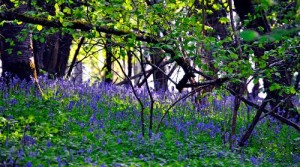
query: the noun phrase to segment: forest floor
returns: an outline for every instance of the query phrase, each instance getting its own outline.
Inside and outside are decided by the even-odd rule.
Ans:
[[[91,86],[83,84],[77,85],[64,81],[44,81],[40,83],[44,90],[45,98],[41,97],[35,87],[24,83],[12,85],[12,89],[7,89],[4,85],[0,85],[0,166],[102,166],[226,166],[296,166],[300,164],[300,133],[290,127],[283,125],[272,118],[267,117],[259,122],[245,148],[238,147],[236,142],[233,150],[229,149],[229,136],[231,128],[231,120],[233,101],[231,96],[219,95],[208,97],[207,104],[195,108],[189,99],[181,101],[176,105],[162,122],[162,125],[158,133],[154,133],[157,125],[167,107],[182,95],[173,93],[155,94],[153,129],[152,137],[148,138],[149,130],[149,100],[146,92],[142,89],[136,90],[145,106],[145,138],[141,132],[141,107],[133,95],[131,89],[127,87],[117,87],[112,85],[98,84]],[[253,117],[255,110],[242,105],[238,113],[236,141],[241,137],[245,132]]]

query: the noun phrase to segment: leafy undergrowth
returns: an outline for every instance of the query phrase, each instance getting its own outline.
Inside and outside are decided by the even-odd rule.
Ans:
[[[209,105],[200,106],[196,111],[188,100],[180,102],[164,120],[159,133],[153,133],[151,139],[141,136],[140,107],[133,95],[130,88],[101,84],[90,86],[83,84],[77,85],[64,81],[45,81],[41,83],[45,92],[45,99],[41,98],[33,85],[19,84],[12,85],[13,88],[8,90],[5,86],[1,84],[0,105],[0,166],[130,166],[297,166],[300,161],[300,140],[298,132],[270,118],[262,120],[256,128],[246,147],[240,148],[237,145],[235,151],[230,151],[228,144],[232,103],[232,97],[216,97],[209,100]],[[156,126],[167,107],[180,96],[173,93],[167,93],[163,95],[155,95],[154,120]],[[236,140],[238,140],[245,131],[255,111],[243,106],[239,113]],[[138,93],[145,103],[149,105],[145,91],[141,89]],[[148,128],[149,117],[148,109],[146,109],[145,122]]]

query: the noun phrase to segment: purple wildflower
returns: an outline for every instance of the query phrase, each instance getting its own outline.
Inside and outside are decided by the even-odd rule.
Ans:
[[[36,140],[32,137],[28,135],[24,135],[22,139],[22,142],[23,144],[28,146],[33,145],[36,143]]]
[[[131,149],[128,153],[129,156],[132,156],[133,153]]]
[[[33,166],[31,162],[27,162],[26,165],[26,167],[32,167]]]
[[[140,154],[138,158],[142,160],[144,159],[144,155],[142,154]]]
[[[24,157],[24,153],[23,149],[20,149],[18,152],[18,156],[20,159],[23,155]]]
[[[250,160],[253,166],[259,166],[259,163],[258,159],[252,156],[251,155]]]
[[[49,141],[47,141],[46,145],[48,148],[52,147],[52,143],[49,139]]]
[[[57,158],[58,166],[62,166],[62,164],[61,157],[59,155]]]
[[[88,164],[92,162],[92,158],[88,157],[87,157],[84,159],[85,163],[89,163]]]
[[[123,141],[119,138],[117,140],[118,145],[119,144]]]

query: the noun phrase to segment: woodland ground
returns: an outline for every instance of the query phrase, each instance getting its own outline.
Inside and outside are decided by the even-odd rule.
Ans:
[[[42,80],[41,85],[44,89],[45,97],[41,97],[33,85],[12,83],[9,90],[5,85],[1,85],[0,100],[0,166],[123,166],[298,166],[300,162],[300,137],[299,132],[268,117],[260,121],[246,146],[242,148],[236,147],[235,151],[230,151],[228,141],[230,129],[230,121],[232,109],[232,97],[222,94],[210,97],[207,104],[195,109],[189,100],[184,100],[177,104],[163,122],[160,131],[151,138],[147,137],[148,130],[144,138],[141,134],[140,107],[132,93],[131,89],[127,87],[119,87],[99,83],[91,86],[85,84],[75,85],[71,82]],[[155,94],[154,117],[155,128],[167,106],[182,95],[173,93]],[[238,140],[245,131],[256,111],[243,105],[239,112],[236,140]],[[149,105],[147,92],[139,89],[138,94],[146,105]],[[149,109],[146,109],[145,117],[146,129],[148,126],[149,118]]]

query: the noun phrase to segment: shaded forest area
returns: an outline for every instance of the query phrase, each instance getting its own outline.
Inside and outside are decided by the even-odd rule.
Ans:
[[[103,164],[115,166],[124,160],[124,165],[173,165],[177,166],[194,165],[204,162],[203,166],[215,165],[224,166],[237,163],[246,154],[242,164],[255,166],[267,163],[280,165],[293,165],[299,162],[300,100],[300,65],[299,46],[300,32],[300,3],[295,0],[256,0],[148,0],[144,1],[136,0],[41,0],[0,0],[0,27],[2,74],[1,78],[0,129],[1,152],[5,152],[0,158],[0,166],[33,165],[68,165],[68,157],[56,156],[59,149],[68,148],[68,155],[77,156],[76,165],[89,164]],[[49,142],[52,135],[56,148],[46,146],[53,151],[50,157],[43,150],[47,148],[36,149],[42,152],[44,161],[39,161],[29,154],[34,148]],[[210,155],[212,151],[197,147],[204,143],[218,150],[223,156],[212,155],[215,159],[207,160],[204,154]],[[130,133],[138,138],[136,142],[145,140],[146,146],[125,143],[132,138],[121,136]],[[87,151],[77,152],[80,147],[88,149],[90,144],[98,146],[101,154]],[[178,155],[160,153],[159,148],[173,152],[174,141]],[[84,70],[89,68],[90,82],[84,82]],[[259,149],[265,149],[266,157],[272,157],[272,162],[257,153]],[[268,139],[279,134],[271,147],[266,144]],[[279,126],[284,131],[275,134],[268,131]],[[70,145],[61,146],[65,139],[78,144]],[[209,135],[217,140],[210,143],[204,135]],[[121,156],[124,151],[127,158],[114,161],[113,159]],[[201,158],[188,151],[197,150]],[[188,152],[181,156],[180,149]],[[42,133],[43,125],[49,128]],[[104,147],[103,142],[109,142],[108,146]],[[115,146],[120,152],[113,152]],[[285,145],[287,150],[279,150]],[[278,159],[285,158],[287,163]],[[117,140],[117,144],[108,140]],[[113,137],[102,137],[106,134]],[[124,150],[124,146],[132,150]],[[167,156],[175,158],[171,161]],[[218,160],[223,164],[215,164]],[[237,157],[230,160],[230,156]],[[73,154],[70,149],[76,150]]]

